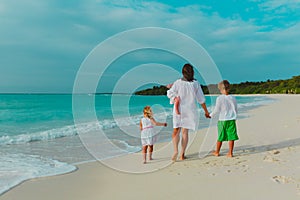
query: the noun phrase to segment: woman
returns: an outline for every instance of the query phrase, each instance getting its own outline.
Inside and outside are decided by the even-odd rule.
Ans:
[[[173,131],[172,138],[174,149],[174,153],[171,160],[176,161],[178,153],[178,144],[180,139],[179,134],[182,130],[182,139],[181,143],[182,147],[180,155],[180,160],[185,160],[185,152],[188,142],[188,133],[189,129],[194,130],[196,129],[197,121],[198,120],[197,111],[196,100],[200,104],[204,110],[206,118],[209,118],[209,113],[206,106],[205,102],[205,98],[201,87],[198,81],[194,80],[194,72],[193,67],[189,64],[185,64],[182,69],[183,78],[176,80],[172,86],[167,92],[167,96],[171,99],[171,101],[178,97],[180,98],[180,103],[179,108],[180,112],[177,114],[174,107],[173,112]]]

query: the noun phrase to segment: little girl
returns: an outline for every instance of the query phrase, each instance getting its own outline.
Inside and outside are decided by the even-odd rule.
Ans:
[[[147,150],[149,146],[149,160],[153,160],[152,159],[153,146],[156,141],[155,133],[153,127],[153,125],[158,126],[167,126],[167,123],[164,123],[156,122],[154,118],[153,119],[153,114],[150,106],[146,106],[143,111],[144,115],[144,116],[140,121],[141,139],[142,145],[143,163],[146,164],[146,160]]]

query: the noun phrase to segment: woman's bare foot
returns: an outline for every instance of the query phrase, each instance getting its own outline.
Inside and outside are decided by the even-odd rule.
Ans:
[[[183,154],[181,154],[180,159],[181,160],[185,160],[186,158],[187,157]]]
[[[213,151],[212,154],[217,157],[219,156],[219,153],[215,151]]]
[[[171,160],[175,162],[177,159],[177,157],[178,153],[174,153],[171,159],[173,159]]]
[[[228,152],[227,157],[232,158],[233,156],[233,155],[229,153]]]

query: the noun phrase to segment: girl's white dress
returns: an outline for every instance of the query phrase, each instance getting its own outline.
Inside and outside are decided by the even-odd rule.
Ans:
[[[178,127],[195,130],[197,125],[198,125],[199,118],[197,112],[197,108],[196,101],[201,104],[205,103],[205,97],[203,93],[202,89],[198,81],[195,80],[190,82],[189,81],[185,81],[181,79],[177,79],[174,83],[172,87],[167,91],[167,95],[171,102],[177,96],[181,97],[180,98],[179,109],[180,113],[179,115],[175,113],[175,108],[173,108],[173,128],[180,128]]]
[[[141,119],[142,125],[141,138],[141,142],[143,146],[148,145],[153,145],[157,140],[157,136],[155,134],[154,128],[149,118],[144,117]]]

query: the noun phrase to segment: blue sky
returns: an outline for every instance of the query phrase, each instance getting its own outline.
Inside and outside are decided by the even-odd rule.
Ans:
[[[204,47],[216,64],[223,78],[235,83],[246,81],[264,81],[268,79],[285,79],[300,74],[300,11],[300,0],[233,0],[221,1],[217,0],[189,1],[162,0],[150,1],[133,0],[129,1],[115,0],[108,1],[104,0],[74,0],[70,1],[52,0],[0,0],[0,7],[0,92],[72,92],[73,84],[80,65],[92,49],[107,38],[126,30],[150,26],[167,28],[182,32],[195,40]],[[121,62],[115,62],[115,67],[111,67],[107,74],[114,74],[116,78],[103,77],[98,92],[110,92],[117,78],[137,64],[134,55],[127,58],[122,58],[127,67],[120,69]],[[171,55],[161,55],[161,62],[158,58],[154,61],[180,68],[183,61],[175,57],[165,61]],[[167,77],[164,73],[157,74],[162,80]],[[151,62],[151,58],[147,58],[138,63]],[[172,76],[167,79],[175,79],[178,77]]]

